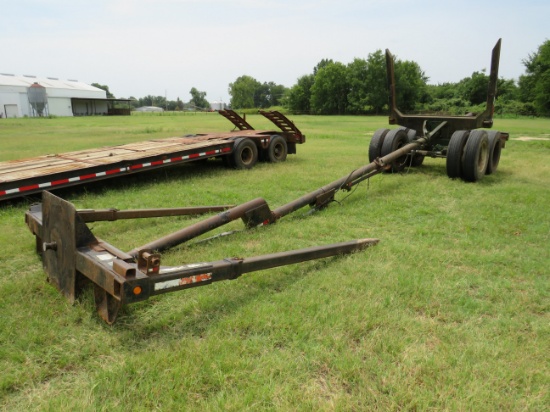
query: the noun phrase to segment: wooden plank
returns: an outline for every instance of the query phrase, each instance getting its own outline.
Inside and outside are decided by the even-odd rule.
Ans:
[[[9,174],[2,175],[1,181],[6,182],[12,182],[25,179],[36,177],[52,175],[57,173],[61,173],[67,171],[77,170],[81,170],[90,167],[90,165],[83,163],[73,162],[63,165],[58,165],[49,167],[45,167],[30,169],[15,171]]]
[[[91,161],[98,158],[116,158],[117,156],[135,153],[135,152],[130,150],[118,148],[110,148],[106,150],[97,150],[93,152],[82,153],[70,154],[65,154],[59,155],[61,158],[69,160],[86,162]]]
[[[73,162],[73,160],[67,159],[63,159],[56,157],[48,157],[47,159],[37,158],[31,159],[27,159],[24,161],[18,161],[11,163],[7,163],[7,162],[0,164],[0,176],[6,173],[10,173],[15,171],[40,168],[50,166],[59,166]]]
[[[135,164],[137,160],[157,156],[164,155],[168,158],[182,152],[196,151],[205,148],[213,148],[226,143],[226,139],[214,139],[205,141],[192,142],[188,140],[185,144],[174,141],[159,145],[152,141],[126,145],[72,152],[59,155],[50,155],[27,159],[0,163],[0,182],[12,182],[29,178],[44,177],[55,174],[65,172],[77,171],[96,166],[106,166],[123,162]]]

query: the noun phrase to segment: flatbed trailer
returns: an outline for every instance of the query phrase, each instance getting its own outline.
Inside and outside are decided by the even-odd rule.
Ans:
[[[278,162],[286,160],[287,154],[296,154],[296,144],[305,143],[305,137],[295,125],[281,113],[274,111],[259,111],[262,115],[277,125],[280,130],[256,130],[242,117],[232,110],[224,110],[218,112],[232,122],[237,130],[225,133],[194,134],[185,136],[151,140],[116,146],[98,148],[59,154],[54,154],[19,160],[0,162],[0,201],[32,194],[43,191],[72,186],[180,164],[208,158],[222,158],[227,166],[235,168],[251,168],[260,160]]]

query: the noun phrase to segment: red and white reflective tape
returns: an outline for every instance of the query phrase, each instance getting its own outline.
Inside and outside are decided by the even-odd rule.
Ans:
[[[198,283],[210,281],[212,278],[212,273],[203,273],[205,274],[200,274],[181,278],[165,281],[155,283],[154,288],[155,291],[159,290],[163,290]]]
[[[0,190],[0,197],[17,193],[21,193],[52,187],[60,186],[76,182],[79,182],[102,177],[109,176],[129,171],[133,171],[150,167],[158,166],[166,164],[182,162],[182,161],[191,160],[203,157],[208,157],[229,152],[232,150],[229,146],[225,148],[212,150],[203,152],[195,153],[183,156],[179,156],[167,159],[137,164],[127,167],[112,169],[106,171],[82,175],[73,177],[35,184],[4,190]]]

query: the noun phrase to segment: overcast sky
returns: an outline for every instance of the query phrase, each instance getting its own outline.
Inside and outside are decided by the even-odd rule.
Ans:
[[[550,37],[550,0],[451,1],[431,0],[50,0],[15,0],[0,5],[0,73],[23,74],[106,84],[116,97],[159,95],[188,102],[192,86],[206,92],[208,101],[229,100],[228,85],[244,73],[263,83],[271,81],[291,87],[301,75],[310,73],[321,59],[327,58],[347,64],[357,57],[366,59],[370,53],[388,48],[399,59],[416,61],[433,84],[458,81],[490,66],[490,52],[497,40],[503,38],[499,77],[516,79],[526,71],[522,61]]]

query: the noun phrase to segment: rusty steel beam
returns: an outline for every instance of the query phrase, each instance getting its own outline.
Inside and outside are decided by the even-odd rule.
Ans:
[[[177,267],[161,267],[157,276],[148,278],[153,285],[150,291],[152,295],[199,286],[206,282],[210,283],[223,280],[234,280],[243,274],[307,261],[352,253],[377,244],[379,239],[367,238],[332,244],[270,254],[247,258],[230,258],[208,263],[199,263]]]
[[[137,257],[140,250],[149,250],[162,251],[185,242],[210,231],[216,228],[238,219],[245,219],[256,211],[261,211],[269,209],[265,200],[258,198],[237,206],[219,214],[185,228],[166,236],[131,250],[127,253],[133,257]]]
[[[228,258],[212,262],[202,262],[173,267],[165,266],[160,266],[157,275],[145,275],[135,263],[128,263],[119,260],[114,256],[109,256],[93,247],[81,249],[77,252],[76,262],[78,271],[94,282],[98,314],[108,323],[113,324],[122,305],[145,300],[156,295],[207,285],[217,281],[238,279],[243,274],[307,261],[352,253],[363,250],[378,243],[379,239],[359,239],[351,241],[270,254],[248,258]]]
[[[175,208],[157,208],[153,209],[121,210],[115,208],[105,209],[78,209],[77,211],[81,218],[86,222],[109,221],[113,221],[125,219],[137,219],[142,218],[165,217],[206,214],[206,213],[223,211],[234,207],[234,205],[220,205],[218,206],[206,206]]]

